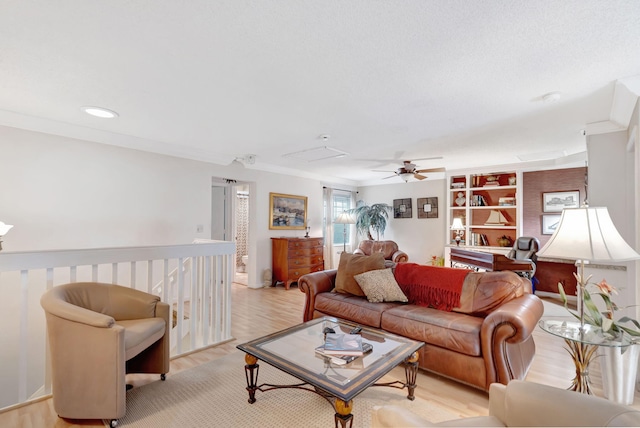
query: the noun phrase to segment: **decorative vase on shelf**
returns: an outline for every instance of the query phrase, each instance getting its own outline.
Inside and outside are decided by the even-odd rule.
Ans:
[[[600,357],[601,376],[602,378],[604,396],[608,399],[615,402],[626,405],[632,404],[634,400],[634,395],[636,375],[638,367],[638,360],[640,353],[640,343],[627,346],[598,346],[598,353]]]
[[[513,245],[512,242],[511,238],[505,235],[503,235],[503,236],[497,239],[497,242],[500,247],[508,247]]]

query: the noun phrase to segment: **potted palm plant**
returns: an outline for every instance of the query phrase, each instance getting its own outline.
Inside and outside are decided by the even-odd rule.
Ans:
[[[356,229],[360,235],[368,237],[368,239],[373,240],[372,232],[376,232],[376,240],[379,240],[381,235],[383,235],[387,225],[389,214],[392,210],[392,206],[385,203],[379,203],[370,205],[366,205],[363,201],[359,201],[356,207],[348,211],[356,217]]]

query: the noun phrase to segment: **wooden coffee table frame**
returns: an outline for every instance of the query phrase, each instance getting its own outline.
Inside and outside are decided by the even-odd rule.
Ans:
[[[386,333],[378,329],[363,328],[362,334],[366,341],[367,336],[382,339],[390,339],[400,342],[400,346],[377,360],[371,365],[361,369],[359,374],[345,386],[338,386],[329,382],[324,374],[314,373],[290,360],[262,348],[263,344],[286,336],[313,325],[328,322],[340,325],[342,329],[350,330],[356,324],[330,317],[324,317],[307,322],[238,346],[236,347],[245,352],[245,375],[249,397],[248,402],[252,404],[256,401],[256,391],[264,392],[275,389],[292,388],[313,392],[326,399],[333,407],[335,411],[334,421],[337,428],[340,423],[341,428],[351,427],[353,422],[353,398],[370,386],[383,386],[401,389],[407,388],[408,392],[407,398],[413,401],[418,369],[418,351],[425,343]],[[289,385],[258,384],[259,359],[301,380],[303,382]],[[398,381],[379,383],[377,381],[397,366],[405,362],[405,382]],[[314,349],[309,349],[308,353],[314,353]]]

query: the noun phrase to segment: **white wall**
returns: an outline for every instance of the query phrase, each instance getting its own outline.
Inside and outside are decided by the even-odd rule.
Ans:
[[[322,185],[320,181],[247,169],[237,163],[224,166],[172,157],[0,126],[0,221],[15,225],[3,239],[4,251],[23,251],[157,245],[189,243],[195,238],[210,238],[212,177],[222,177],[250,183],[250,207],[254,208],[250,220],[250,286],[262,286],[262,273],[271,266],[271,236],[303,236],[305,231],[274,231],[268,229],[269,211],[269,192],[283,193],[307,196],[312,236],[322,236]],[[198,224],[205,226],[202,233],[195,233]]]
[[[396,241],[400,249],[409,254],[409,261],[417,263],[429,263],[432,255],[442,257],[445,243],[446,207],[446,180],[425,180],[406,183],[402,182],[377,186],[359,187],[356,200],[363,200],[369,205],[377,203],[386,203],[393,206],[393,199],[412,198],[412,219],[395,219],[392,212],[383,239]],[[438,218],[418,219],[417,214],[417,199],[426,197],[438,197]]]
[[[588,173],[588,194],[589,206],[595,207],[600,206],[607,207],[615,226],[627,243],[635,247],[635,228],[634,223],[636,219],[634,195],[635,188],[633,158],[632,153],[627,152],[628,131],[617,132],[590,136],[587,139],[587,145],[589,162]],[[639,300],[639,294],[638,285],[635,280],[636,272],[635,268],[636,262],[623,263],[627,268],[627,273],[623,275],[626,280],[622,280],[618,283],[611,282],[615,287],[620,289],[620,295],[616,300],[622,306],[632,305]],[[598,282],[603,279],[612,280],[604,275],[610,275],[605,271],[598,271],[599,277],[594,274],[593,281]],[[637,311],[634,307],[625,311],[625,315],[637,316]],[[619,274],[611,272],[611,276],[620,278]]]

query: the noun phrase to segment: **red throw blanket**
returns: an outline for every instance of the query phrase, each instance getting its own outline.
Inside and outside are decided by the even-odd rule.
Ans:
[[[395,268],[394,276],[398,284],[408,299],[409,303],[424,306],[433,307],[440,310],[451,311],[453,307],[460,306],[460,297],[464,280],[470,270],[425,265],[421,265],[414,263],[398,263]]]

